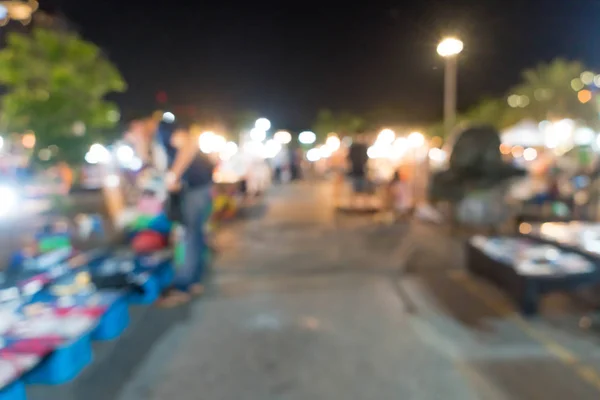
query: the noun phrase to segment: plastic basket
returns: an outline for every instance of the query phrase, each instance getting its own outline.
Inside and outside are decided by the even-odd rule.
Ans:
[[[0,390],[0,400],[26,400],[25,384],[21,381],[16,381]]]
[[[160,285],[159,281],[156,276],[145,274],[144,282],[141,285],[141,292],[131,292],[128,297],[128,301],[133,304],[150,304],[155,302],[158,298],[161,292]]]
[[[155,273],[155,277],[158,279],[160,289],[163,290],[167,288],[171,285],[173,281],[175,276],[175,271],[172,262],[166,262],[159,266]]]
[[[91,336],[92,340],[111,340],[116,338],[128,327],[130,319],[127,302],[124,298],[120,298],[113,303],[102,317],[97,326],[93,331]]]
[[[24,376],[25,383],[30,384],[58,385],[71,381],[92,361],[93,357],[90,334],[86,334],[74,341],[57,349],[43,360],[38,366]]]

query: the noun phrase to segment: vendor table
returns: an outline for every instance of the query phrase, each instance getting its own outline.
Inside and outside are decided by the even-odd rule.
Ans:
[[[20,317],[3,321],[0,339],[0,400],[21,400],[25,398],[24,384],[62,384],[75,378],[92,360],[91,340],[108,340],[118,337],[129,324],[128,303],[151,303],[159,296],[161,289],[168,285],[173,278],[172,255],[171,251],[163,251],[144,256],[137,256],[127,251],[104,248],[68,257],[61,253],[30,261],[29,266],[13,270],[0,281],[0,301],[5,308],[6,317],[11,309]],[[124,276],[124,285],[118,289],[91,290],[63,298],[55,295],[50,286],[62,279],[69,279],[70,274],[86,271],[92,274],[110,274],[111,269]],[[39,307],[40,311],[30,312],[32,307]]]
[[[582,252],[558,247],[551,247],[546,243],[530,238],[515,237],[506,239],[517,241],[522,248],[539,248],[543,246],[553,253],[561,252],[565,258],[570,257],[572,263],[580,263],[583,259],[589,267],[578,270],[567,271],[558,269],[551,271],[523,271],[515,266],[518,260],[520,250],[512,248],[507,249],[505,256],[501,256],[487,252],[484,247],[472,240],[466,245],[467,269],[472,273],[485,278],[494,283],[513,298],[522,313],[526,315],[532,315],[538,312],[540,299],[543,295],[553,292],[568,292],[600,283],[600,261],[596,258]],[[484,238],[479,240],[496,240],[499,238]],[[565,265],[569,265],[569,261],[565,261]]]

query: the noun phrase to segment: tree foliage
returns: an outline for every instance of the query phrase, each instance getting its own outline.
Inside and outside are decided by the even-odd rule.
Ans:
[[[585,68],[580,62],[566,60],[558,58],[549,63],[542,63],[535,67],[523,71],[521,82],[510,89],[506,95],[500,98],[486,98],[459,116],[458,121],[464,123],[482,123],[491,125],[499,129],[507,128],[525,119],[531,119],[539,121],[568,118],[581,121],[592,127],[598,127],[597,101],[582,103],[578,100],[578,95],[571,85],[572,79],[579,79]],[[516,96],[520,99],[517,105],[510,106],[508,100],[510,96]],[[431,130],[439,132],[437,123]]]
[[[108,93],[125,91],[126,85],[117,68],[105,57],[97,46],[84,40],[75,33],[56,31],[44,28],[35,28],[30,34],[12,33],[8,35],[6,47],[0,51],[0,82],[7,90],[1,101],[2,113],[0,121],[4,130],[15,132],[34,131],[36,135],[36,150],[56,144],[60,149],[59,158],[72,162],[80,161],[83,156],[82,150],[99,136],[103,130],[113,127],[120,117],[116,105],[104,99]],[[80,127],[78,133],[75,125]]]
[[[597,119],[596,106],[593,101],[583,104],[578,100],[577,93],[571,86],[572,79],[579,79],[585,69],[581,62],[570,61],[559,58],[549,63],[541,63],[535,68],[525,70],[522,74],[522,83],[509,90],[509,95],[525,96],[528,100],[527,106],[514,108],[514,113],[523,118],[531,118],[537,120],[570,118],[584,121],[589,124],[593,124]]]

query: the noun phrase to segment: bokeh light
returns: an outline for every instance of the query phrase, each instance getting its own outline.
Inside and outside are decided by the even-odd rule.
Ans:
[[[267,131],[271,128],[271,122],[266,118],[260,118],[256,120],[255,124],[255,128],[266,132]]]
[[[588,102],[592,99],[592,94],[590,90],[585,89],[580,91],[579,91],[577,95],[579,101],[584,104]]]
[[[313,149],[308,150],[306,154],[306,157],[308,161],[313,162],[319,161],[321,157],[320,158],[320,153],[319,149],[315,148],[311,148]]]
[[[261,142],[265,140],[267,135],[265,130],[255,127],[250,132],[250,138],[254,141]]]
[[[310,131],[304,131],[299,134],[298,140],[303,144],[311,144],[315,142],[316,140],[316,135],[314,132]]]
[[[292,138],[291,134],[289,132],[285,131],[279,131],[275,133],[274,138],[277,141],[282,144],[287,144],[291,142]]]

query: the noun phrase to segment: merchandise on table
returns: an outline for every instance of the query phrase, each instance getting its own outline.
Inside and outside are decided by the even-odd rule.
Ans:
[[[564,274],[579,274],[590,273],[595,270],[593,263],[580,254],[562,250],[555,246],[538,243],[525,239],[506,237],[494,237],[488,238],[480,236],[471,238],[471,244],[489,257],[512,267],[521,275],[536,276],[548,276]]]
[[[565,223],[552,222],[532,224],[530,223],[523,223],[519,226],[519,230],[522,234],[534,237],[538,237],[544,240],[555,242],[562,245],[576,248],[594,254],[600,254],[600,223],[574,222]]]

